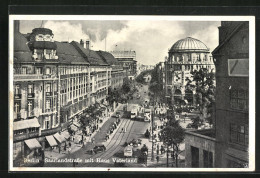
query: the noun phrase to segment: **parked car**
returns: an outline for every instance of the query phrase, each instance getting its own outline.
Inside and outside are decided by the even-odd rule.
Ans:
[[[121,114],[120,112],[116,112],[116,113],[115,117],[118,118],[122,115]]]
[[[141,145],[142,141],[141,139],[134,139],[128,143],[130,144],[128,145],[136,147]]]
[[[104,152],[106,150],[106,146],[105,148],[104,144],[99,144],[97,145],[91,150],[92,154],[96,154],[102,152]]]

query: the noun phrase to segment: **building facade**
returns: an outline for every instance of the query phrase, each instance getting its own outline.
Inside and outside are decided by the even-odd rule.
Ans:
[[[174,102],[176,104],[180,103],[181,100],[185,100],[192,105],[194,102],[194,91],[186,90],[185,85],[186,87],[186,78],[191,78],[191,71],[198,70],[202,68],[208,69],[210,71],[215,69],[214,64],[212,58],[209,56],[210,54],[209,48],[205,44],[199,40],[189,37],[182,39],[173,44],[168,53],[168,57],[165,62],[165,90],[167,103],[170,104]]]
[[[216,67],[216,138],[217,142],[216,149],[216,167],[228,167],[232,168],[239,167],[247,167],[249,158],[248,151],[248,145],[249,135],[248,131],[249,127],[249,119],[248,104],[249,100],[248,96],[249,84],[249,22],[225,22],[224,20],[219,28],[219,46],[212,52]]]
[[[123,80],[126,76],[126,72],[120,64],[118,60],[110,53],[103,51],[97,51],[97,52],[103,59],[104,60],[110,65],[112,69],[111,72],[111,83],[108,85],[112,88],[110,89],[120,89],[123,84]]]
[[[111,51],[110,53],[115,57],[126,72],[126,75],[129,76],[135,76],[137,72],[137,68],[136,53],[137,52],[133,51],[129,50],[131,51]]]
[[[14,100],[13,145],[13,159],[15,161],[21,158],[33,156],[35,152],[45,149],[45,145],[49,143],[49,139],[55,137],[57,143],[61,144],[62,140],[58,139],[59,135],[65,133],[70,124],[86,109],[93,104],[105,102],[108,92],[109,86],[120,87],[123,81],[124,73],[123,69],[119,66],[117,61],[113,58],[116,64],[110,63],[112,54],[105,52],[99,52],[91,50],[78,42],[72,41],[71,43],[54,41],[54,35],[50,29],[44,28],[36,28],[32,30],[32,33],[24,35],[19,32],[19,21],[14,21],[14,27],[13,86]],[[13,165],[21,164],[19,163]]]

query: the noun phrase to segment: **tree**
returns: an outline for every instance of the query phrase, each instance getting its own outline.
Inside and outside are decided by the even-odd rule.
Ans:
[[[207,71],[209,70],[205,68],[201,68],[198,72],[197,70],[191,72],[192,76],[192,81],[190,78],[186,78],[186,89],[192,90],[196,90],[195,95],[196,103],[201,114],[202,114],[204,118],[212,118],[208,116],[212,114],[212,107],[214,106],[215,100],[215,74],[211,71]]]
[[[136,80],[136,82],[143,84],[145,83],[144,76],[147,74],[151,74],[152,70],[147,70],[143,71],[137,76],[135,80]]]
[[[127,78],[125,78],[123,82],[122,88],[122,92],[125,94],[129,93],[131,89],[131,83],[129,79]]]
[[[167,168],[168,166],[168,156],[169,146],[172,146],[173,148],[175,160],[176,167],[178,167],[178,157],[181,152],[179,148],[180,144],[183,142],[185,134],[184,129],[179,125],[178,121],[173,122],[172,120],[161,132],[161,139],[163,142],[163,143],[167,145]]]

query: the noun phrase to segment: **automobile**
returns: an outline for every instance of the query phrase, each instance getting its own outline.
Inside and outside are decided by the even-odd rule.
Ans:
[[[132,146],[126,146],[124,150],[124,156],[127,157],[132,157],[133,155],[133,150]]]
[[[92,154],[96,154],[102,152],[104,152],[106,150],[106,146],[105,148],[104,144],[97,144],[96,147],[95,145],[93,149],[91,149]]]
[[[115,117],[118,118],[122,115],[121,114],[120,112],[116,112],[116,113]]]
[[[144,121],[145,119],[143,116],[139,115],[138,115],[134,118],[139,121]]]
[[[134,139],[128,143],[130,144],[128,145],[132,146],[137,147],[141,145],[142,141],[141,139]]]

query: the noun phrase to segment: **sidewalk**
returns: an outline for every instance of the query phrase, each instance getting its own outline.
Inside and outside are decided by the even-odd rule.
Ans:
[[[159,160],[158,163],[156,159],[157,153],[157,144],[159,143],[159,148],[160,148],[162,144],[163,146],[163,142],[157,142],[154,145],[154,159],[152,162],[152,142],[145,138],[146,139],[142,139],[142,145],[145,144],[148,148],[147,166],[148,167],[167,167],[167,154],[165,151],[162,155],[160,150],[158,155],[159,156]],[[173,160],[173,158],[172,158],[169,150],[168,157],[169,167],[172,167],[172,164],[174,162],[174,165],[173,167],[175,167],[175,162]],[[185,157],[183,153],[179,155],[179,163],[180,161],[185,159]],[[185,145],[184,143],[180,145],[180,149],[183,150],[185,150]]]
[[[101,130],[99,129],[94,132],[89,139],[88,137],[87,140],[90,140],[85,144],[84,145],[84,149],[90,149],[94,145],[90,142],[91,138],[95,138],[95,141],[96,143],[105,142],[105,137],[107,133],[110,128],[111,124],[115,122],[116,120],[116,118],[110,117],[106,117],[102,123],[100,123],[99,128],[101,128]],[[64,155],[69,155],[68,148],[69,148],[67,143],[66,152],[62,146],[60,153],[59,154],[59,149],[57,148],[54,149],[49,151],[45,151],[45,157],[48,158],[62,158],[66,156]],[[72,154],[80,150],[83,146],[82,144],[78,144],[73,142],[71,142],[71,149],[70,154]],[[120,103],[113,113],[110,114],[110,116],[118,110],[122,105]]]

